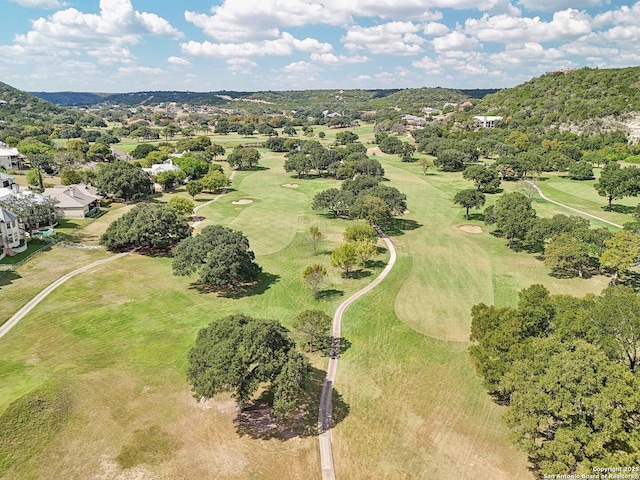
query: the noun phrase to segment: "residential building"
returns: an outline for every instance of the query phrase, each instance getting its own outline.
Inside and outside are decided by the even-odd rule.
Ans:
[[[174,171],[180,170],[178,166],[174,165],[172,160],[170,159],[165,162],[160,164],[154,164],[149,168],[143,168],[142,170],[151,176],[154,176],[161,172]]]
[[[17,148],[0,147],[0,166],[6,170],[17,170],[21,168],[24,157],[18,152]]]
[[[12,255],[26,248],[21,248],[21,241],[23,237],[19,227],[19,223],[17,215],[2,207],[0,207],[0,259],[4,258],[5,255]],[[26,247],[26,243],[22,245]]]
[[[474,116],[473,119],[483,128],[495,128],[497,122],[503,121],[503,116],[495,116],[481,115],[479,116]]]
[[[98,210],[103,197],[99,195],[97,189],[91,185],[80,184],[60,186],[45,189],[42,194],[58,201],[56,206],[61,210],[65,218],[85,218]]]

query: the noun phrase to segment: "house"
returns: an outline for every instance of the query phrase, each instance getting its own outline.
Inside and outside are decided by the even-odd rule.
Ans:
[[[42,194],[58,201],[57,207],[61,210],[65,218],[83,218],[98,210],[103,197],[99,195],[96,188],[90,185],[79,184],[64,186],[58,186],[50,188],[46,188]]]
[[[0,188],[11,188],[11,186],[15,184],[14,178],[5,173],[1,172],[0,173]]]
[[[170,158],[167,162],[160,164],[154,164],[149,168],[143,168],[142,170],[151,176],[154,176],[161,172],[174,171],[180,170],[178,166],[174,165],[172,160]]]
[[[474,116],[473,119],[479,123],[480,127],[485,128],[495,128],[497,122],[503,121],[503,116],[494,116],[482,115],[480,116]]]
[[[0,207],[0,259],[4,258],[7,255],[12,255],[26,249],[26,243],[22,242],[21,241],[23,237],[19,227],[19,223],[17,215],[2,207]]]
[[[426,123],[426,119],[424,117],[420,117],[413,115],[408,114],[401,117],[401,121],[402,120],[406,122],[408,128],[413,128],[418,129],[423,128]]]
[[[18,151],[17,148],[0,147],[0,166],[6,170],[19,170],[22,166],[22,162],[24,158]]]

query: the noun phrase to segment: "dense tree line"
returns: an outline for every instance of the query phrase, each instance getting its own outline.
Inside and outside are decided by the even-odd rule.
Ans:
[[[362,218],[374,225],[386,225],[394,215],[402,215],[406,209],[406,195],[401,193],[398,189],[381,184],[380,177],[374,177],[366,175],[360,175],[351,180],[345,180],[342,184],[340,189],[333,188],[317,193],[313,200],[312,209],[318,211],[328,211],[336,217],[353,218]]]
[[[640,433],[636,426],[640,420],[640,385],[635,372],[640,344],[640,297],[629,288],[622,286],[610,287],[599,296],[590,295],[586,297],[552,296],[542,285],[534,285],[520,292],[518,307],[498,307],[479,304],[472,307],[471,357],[488,390],[500,403],[508,405],[505,417],[519,445],[526,451],[541,474],[591,473],[594,466],[619,465],[637,465]]]
[[[620,274],[625,273],[640,261],[640,236],[633,229],[633,223],[630,224],[630,230],[614,233],[604,228],[591,228],[589,221],[583,218],[558,214],[550,218],[538,218],[529,198],[517,191],[500,197],[496,203],[485,209],[485,223],[495,227],[493,234],[507,238],[510,248],[522,249],[543,255],[545,263],[554,275],[563,277],[584,276],[587,271],[593,273],[603,270],[612,272],[613,276],[612,283],[616,282]]]

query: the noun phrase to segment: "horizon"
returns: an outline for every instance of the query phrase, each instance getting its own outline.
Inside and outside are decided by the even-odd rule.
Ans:
[[[0,79],[23,91],[128,93],[142,91],[275,91],[433,88],[445,84],[452,89],[506,89],[550,71],[578,68],[619,68],[640,65],[640,9],[640,4],[618,0],[488,0],[480,3],[469,0],[390,0],[381,5],[375,0],[355,0],[350,2],[307,0],[191,0],[188,9],[168,0],[0,0],[4,16],[9,19],[0,35]]]

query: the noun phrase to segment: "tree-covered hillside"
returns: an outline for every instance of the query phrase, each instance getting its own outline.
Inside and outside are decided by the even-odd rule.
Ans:
[[[10,122],[19,118],[36,120],[48,120],[53,115],[59,114],[63,112],[63,108],[45,101],[31,94],[19,90],[4,83],[0,82],[0,119],[3,123]]]
[[[583,124],[589,121],[597,121],[610,117],[618,118],[634,112],[640,112],[640,67],[619,69],[597,69],[585,68],[562,72],[552,72],[533,79],[516,87],[502,90],[494,94],[486,96],[474,109],[475,114],[489,112],[493,115],[501,115],[515,127],[530,127],[537,126],[546,127],[568,124]]]

